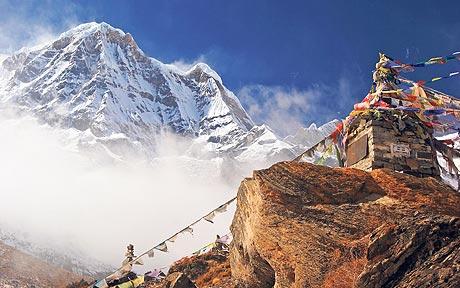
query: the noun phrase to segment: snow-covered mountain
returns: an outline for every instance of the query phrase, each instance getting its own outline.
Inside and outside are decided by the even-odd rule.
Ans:
[[[105,23],[87,23],[62,34],[51,43],[31,48],[24,48],[3,60],[0,84],[0,98],[3,103],[13,103],[21,109],[32,112],[47,123],[64,128],[73,128],[95,137],[97,143],[117,154],[116,144],[142,150],[151,155],[155,148],[155,138],[158,133],[165,130],[194,139],[205,146],[208,152],[219,153],[229,153],[236,158],[265,157],[281,153],[292,154],[291,146],[280,139],[268,127],[255,125],[234,94],[225,87],[219,75],[204,63],[197,64],[188,71],[183,71],[172,65],[162,63],[145,55],[130,35]]]
[[[299,129],[294,135],[290,135],[284,138],[284,141],[292,145],[294,150],[298,153],[302,153],[309,148],[315,145],[326,137],[330,135],[336,128],[339,121],[337,120],[333,120],[319,127],[314,123],[308,127]]]

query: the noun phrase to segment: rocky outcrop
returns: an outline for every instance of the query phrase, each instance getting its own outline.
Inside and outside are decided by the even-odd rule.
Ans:
[[[274,287],[278,288],[301,287],[460,287],[460,194],[433,178],[419,178],[386,170],[375,170],[370,173],[350,168],[331,168],[304,163],[281,162],[265,170],[255,171],[252,178],[245,179],[239,188],[237,209],[231,228],[234,237],[230,253],[230,263],[233,277],[240,287]]]
[[[168,276],[164,279],[158,282],[146,283],[145,288],[170,288],[174,287],[179,288],[183,287],[218,288],[235,288],[235,284],[231,276],[228,254],[228,251],[220,251],[217,247],[205,253],[189,257],[185,257],[177,261],[170,267]],[[170,286],[177,281],[178,284],[180,283],[184,283],[191,286]],[[183,280],[175,281],[180,276]]]
[[[197,288],[197,287],[184,273],[176,272],[168,275],[162,282],[163,283],[158,286],[154,286],[154,287],[163,288]]]

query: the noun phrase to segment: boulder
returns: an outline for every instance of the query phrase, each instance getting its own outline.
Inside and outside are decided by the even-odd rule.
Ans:
[[[197,288],[197,286],[183,273],[177,272],[173,272],[175,273],[170,273],[165,279],[161,281],[161,284],[151,286],[149,287],[162,288]]]

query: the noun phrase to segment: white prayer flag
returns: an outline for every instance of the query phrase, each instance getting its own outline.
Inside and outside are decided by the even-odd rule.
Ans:
[[[225,204],[215,210],[217,212],[222,213],[227,211],[228,204]]]
[[[178,233],[174,235],[167,240],[165,240],[173,243],[177,240],[179,233]]]
[[[202,218],[205,220],[211,223],[214,223],[213,220],[215,216],[215,212],[214,211],[204,217]]]
[[[154,249],[151,249],[147,254],[149,258],[153,258],[155,256]]]
[[[153,248],[156,249],[163,252],[168,252],[168,248],[165,242],[164,242],[160,244]]]

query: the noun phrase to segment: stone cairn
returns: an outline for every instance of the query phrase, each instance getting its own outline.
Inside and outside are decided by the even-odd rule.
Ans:
[[[439,170],[432,145],[433,131],[422,124],[416,116],[399,111],[386,110],[375,113],[363,113],[350,124],[347,131],[348,135],[346,147],[346,151],[347,157],[346,166],[368,171],[379,168],[386,168],[421,177],[434,177],[439,176]]]

